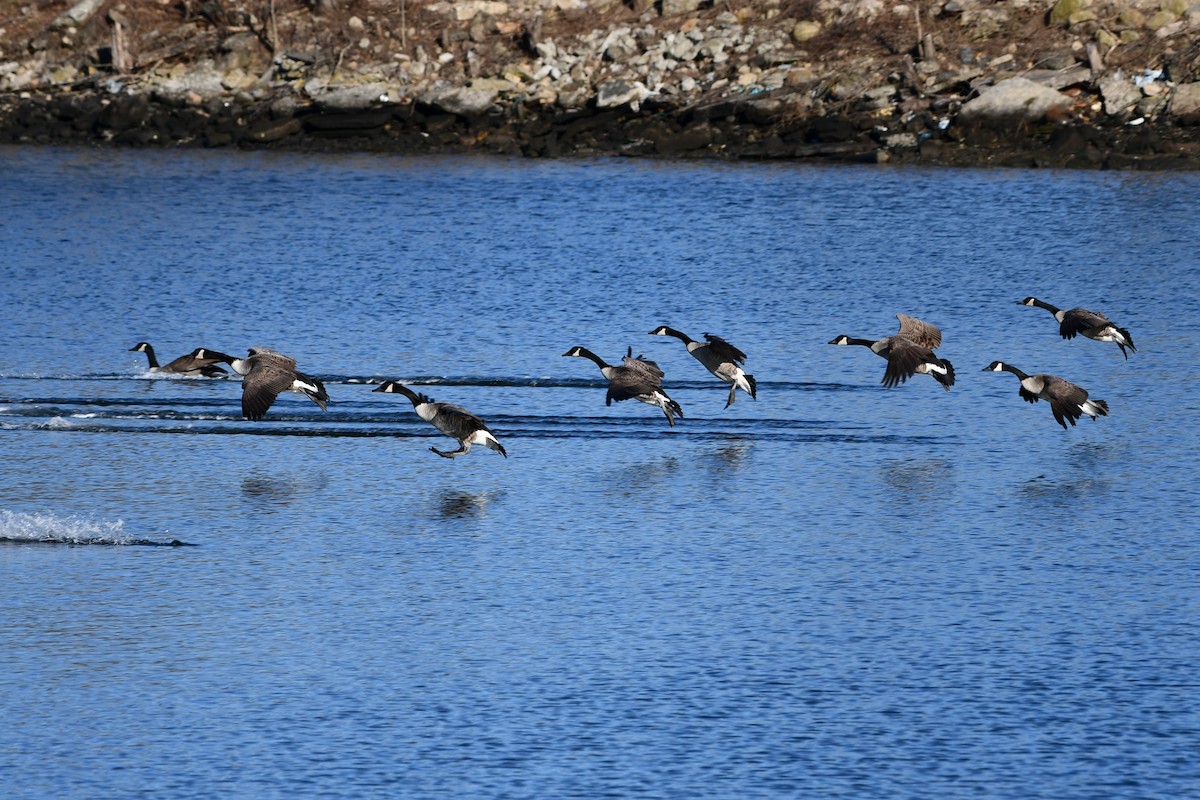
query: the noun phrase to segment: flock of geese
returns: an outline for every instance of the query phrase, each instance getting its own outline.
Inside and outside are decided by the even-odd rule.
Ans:
[[[287,390],[305,395],[324,411],[329,398],[322,381],[298,371],[295,359],[266,347],[249,348],[247,358],[236,358],[211,349],[199,348],[164,365],[159,365],[152,345],[142,341],[129,350],[147,354],[150,373],[168,373],[191,377],[224,377],[224,363],[242,377],[242,410],[244,418],[261,421],[279,394]],[[887,360],[882,382],[885,387],[895,387],[917,374],[928,374],[947,391],[955,384],[955,370],[950,361],[935,354],[943,338],[938,327],[905,314],[896,314],[900,324],[897,334],[878,339],[864,339],[841,335],[828,342],[832,345],[861,345]],[[590,359],[608,382],[606,405],[632,398],[661,409],[671,427],[684,414],[679,404],[670,398],[662,386],[663,372],[655,362],[633,354],[631,346],[620,364],[609,364],[587,348],[575,345],[562,356]],[[459,443],[457,451],[428,448],[441,457],[454,458],[469,453],[473,445],[482,445],[506,457],[507,452],[483,420],[460,406],[438,402],[394,380],[385,381],[372,391],[402,394],[412,403],[416,415]],[[1060,377],[1044,373],[1030,375],[1007,363],[993,360],[983,371],[1010,372],[1020,380],[1019,396],[1029,403],[1047,400],[1056,421],[1066,430],[1085,414],[1094,419],[1109,412],[1106,401],[1090,399],[1086,390]],[[648,334],[677,338],[705,369],[730,387],[725,409],[734,403],[738,389],[756,399],[756,379],[744,370],[747,354],[719,336],[705,333],[703,342],[668,326],[659,326]],[[1080,335],[1100,342],[1116,342],[1125,358],[1136,349],[1128,330],[1118,326],[1101,313],[1078,308],[1064,310],[1029,296],[1018,304],[1046,309],[1059,324],[1060,335],[1067,340]]]

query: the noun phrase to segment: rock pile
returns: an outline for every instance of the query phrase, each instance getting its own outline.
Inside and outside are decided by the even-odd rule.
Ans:
[[[1177,0],[1077,0],[992,2],[988,0],[754,0],[739,6],[702,0],[462,0],[458,2],[343,0],[231,4],[140,4],[86,0],[73,4],[28,4],[0,26],[0,141],[383,149],[405,152],[473,150],[525,155],[608,154],[741,158],[783,158],[1175,168],[1200,166],[1200,5]]]

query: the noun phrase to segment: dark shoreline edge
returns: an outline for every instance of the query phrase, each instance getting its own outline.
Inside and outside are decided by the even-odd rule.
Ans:
[[[534,158],[623,156],[660,159],[914,164],[961,167],[1062,168],[1181,171],[1200,170],[1200,128],[1162,119],[1137,125],[1115,122],[981,120],[966,124],[953,117],[916,114],[899,126],[880,124],[878,116],[862,113],[797,118],[766,94],[730,98],[682,108],[653,100],[607,108],[587,107],[566,111],[519,104],[477,115],[455,113],[429,102],[405,98],[348,109],[221,97],[197,103],[146,93],[111,94],[97,88],[59,93],[0,95],[0,143],[14,144],[180,148],[200,147],[307,152],[373,152],[399,154],[490,154]]]

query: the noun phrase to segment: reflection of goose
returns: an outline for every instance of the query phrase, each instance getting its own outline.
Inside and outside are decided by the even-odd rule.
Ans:
[[[1035,403],[1040,399],[1049,402],[1055,419],[1064,429],[1068,428],[1067,423],[1073,426],[1082,415],[1086,414],[1094,420],[1100,415],[1108,415],[1108,406],[1105,401],[1088,399],[1088,391],[1064,379],[1048,374],[1029,375],[1015,367],[999,361],[994,361],[982,371],[1007,371],[1017,376],[1020,381],[1019,395],[1029,403]]]
[[[683,417],[681,407],[662,390],[661,380],[664,374],[657,364],[642,357],[633,358],[631,346],[621,366],[608,365],[598,356],[589,350],[576,346],[567,351],[563,356],[582,357],[594,362],[609,383],[606,399],[606,405],[632,398],[660,408],[664,413],[670,426],[674,426],[674,416]]]
[[[885,387],[894,387],[916,374],[928,374],[936,380],[948,391],[955,382],[955,374],[953,366],[949,360],[938,357],[933,351],[941,342],[941,332],[937,327],[910,316],[897,314],[900,324],[898,334],[877,340],[863,339],[840,335],[827,343],[834,345],[862,345],[889,361],[882,382]]]
[[[418,394],[397,381],[388,381],[375,388],[372,392],[401,393],[411,401],[417,414],[436,428],[459,442],[460,448],[455,451],[446,452],[430,446],[431,451],[446,458],[452,458],[469,453],[472,445],[477,444],[483,445],[507,458],[507,452],[481,418],[460,407],[446,403],[439,403],[422,394]]]
[[[653,335],[676,337],[684,344],[691,355],[716,377],[724,382],[731,384],[725,409],[734,403],[736,390],[740,388],[756,400],[756,382],[753,376],[746,373],[740,365],[745,363],[746,355],[740,350],[720,337],[706,333],[704,335],[706,342],[700,342],[675,329],[665,326],[660,326],[649,333]]]
[[[191,353],[177,358],[165,365],[160,366],[153,348],[148,342],[140,342],[128,351],[145,353],[148,359],[150,373],[166,373],[179,374],[192,377],[204,376],[209,377],[220,377],[227,374],[224,369],[216,365],[221,359],[206,356],[204,348],[198,348]]]
[[[492,500],[492,496],[485,494],[475,494],[459,491],[451,491],[443,495],[439,501],[439,512],[445,517],[461,518],[473,516],[481,517],[486,515],[487,506]]]
[[[321,381],[299,372],[294,359],[267,348],[257,347],[249,349],[247,358],[239,359],[213,351],[204,351],[206,355],[217,357],[230,364],[234,371],[243,376],[242,410],[245,417],[251,420],[261,420],[282,391],[292,391],[307,397],[315,403],[324,411],[329,398]]]
[[[1102,313],[1078,308],[1063,310],[1033,297],[1027,297],[1017,304],[1033,307],[1039,307],[1049,311],[1060,324],[1060,335],[1065,339],[1071,339],[1080,334],[1096,341],[1116,343],[1127,360],[1128,352],[1137,352],[1128,329],[1118,327]]]

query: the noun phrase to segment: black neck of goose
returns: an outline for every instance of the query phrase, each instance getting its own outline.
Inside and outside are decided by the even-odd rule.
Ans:
[[[847,344],[852,345],[858,345],[868,347],[872,347],[876,342],[872,340],[859,338],[847,337]]]
[[[232,365],[235,359],[231,356],[223,353],[205,348],[203,351],[203,357],[212,359]]]
[[[1004,363],[1006,364],[1002,364],[1002,369],[1016,375],[1021,380],[1023,380],[1030,376],[1021,370],[1011,365]]]
[[[678,339],[685,344],[691,343],[696,340],[683,333],[675,329],[663,326],[665,333]]]
[[[1057,315],[1059,313],[1060,309],[1055,306],[1038,299],[1034,298],[1032,302],[1035,306],[1046,310],[1053,315]]]
[[[597,365],[602,370],[610,366],[601,359],[601,358],[591,351],[585,348],[579,347],[579,356],[587,358]]]
[[[152,345],[147,345],[145,350],[143,351],[147,357],[150,368],[158,368],[160,365],[157,359],[154,351]]]
[[[418,405],[423,401],[420,395],[419,395],[408,387],[402,384],[397,383],[393,385],[395,391],[403,395],[412,403],[414,407]]]

